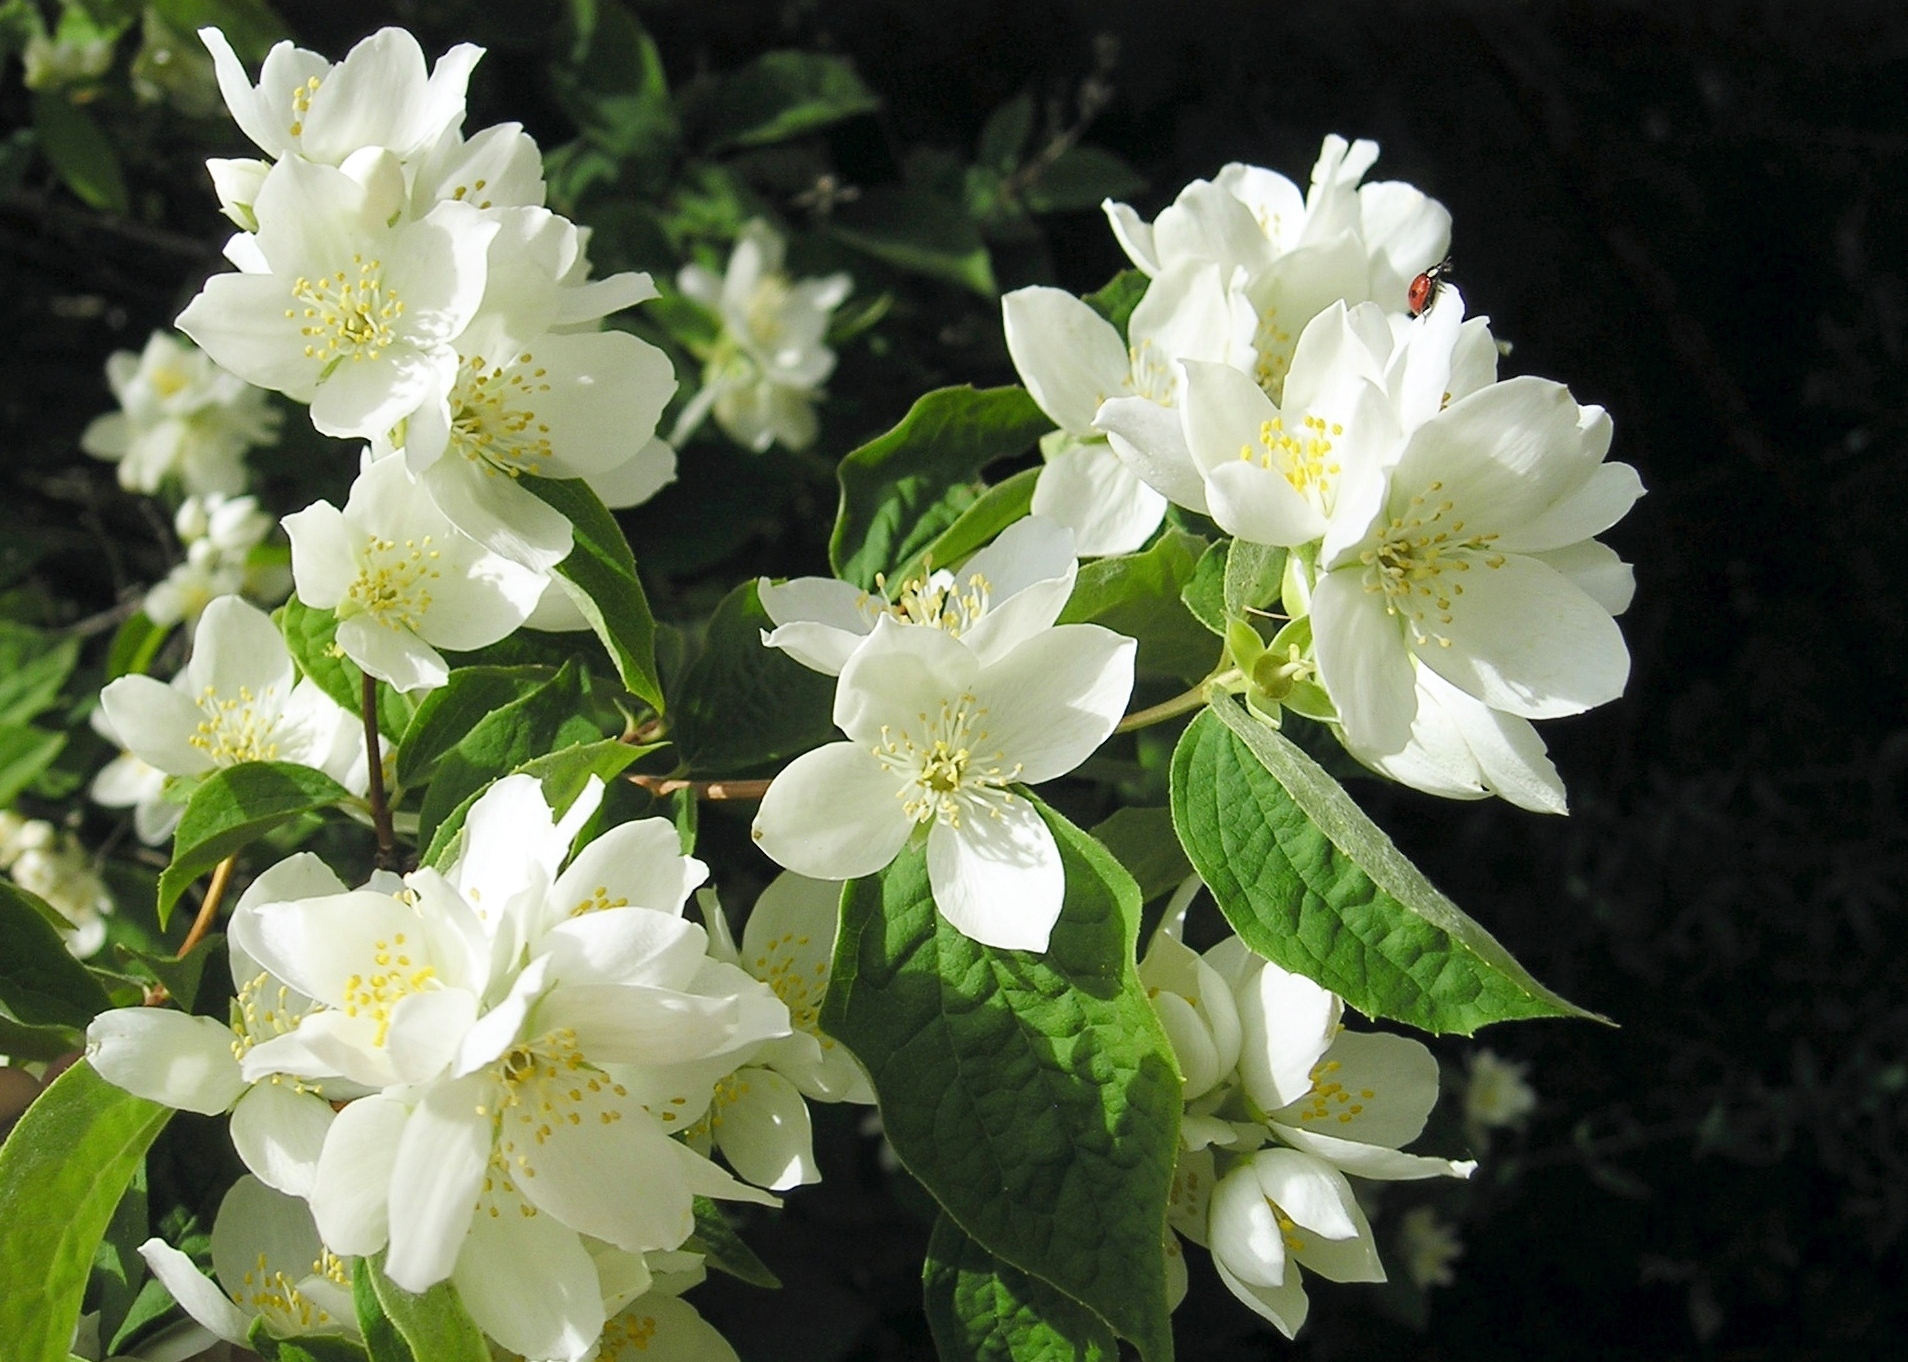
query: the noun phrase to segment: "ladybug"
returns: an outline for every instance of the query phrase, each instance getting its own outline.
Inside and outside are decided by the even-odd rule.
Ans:
[[[1413,317],[1422,316],[1434,303],[1444,279],[1453,272],[1452,260],[1448,257],[1416,276],[1407,288],[1407,307]]]

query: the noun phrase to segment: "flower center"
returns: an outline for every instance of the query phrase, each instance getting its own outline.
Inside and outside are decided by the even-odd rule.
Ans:
[[[991,585],[981,573],[971,573],[963,587],[950,572],[943,570],[908,582],[891,605],[872,594],[864,595],[859,603],[864,615],[873,620],[887,613],[903,623],[938,628],[958,639],[986,614],[991,602]],[[877,573],[877,590],[885,590],[885,577]]]
[[[611,1126],[625,1118],[619,1099],[628,1099],[628,1091],[585,1060],[573,1029],[564,1027],[513,1048],[491,1069],[500,1089],[493,1110],[480,1105],[476,1114],[494,1116],[498,1137],[497,1153],[511,1178],[535,1178],[538,1152],[565,1127],[580,1127],[587,1121]]]
[[[1178,375],[1171,361],[1150,339],[1143,339],[1129,346],[1130,384],[1134,393],[1169,408],[1175,405],[1178,388]]]
[[[906,817],[917,823],[943,822],[958,829],[963,815],[981,809],[994,817],[1017,797],[1006,787],[1018,778],[1022,766],[1004,767],[1005,753],[979,754],[988,736],[978,723],[985,715],[972,694],[962,694],[957,705],[943,700],[938,717],[918,716],[925,727],[920,734],[883,724],[880,743],[872,749],[878,762],[907,781],[898,793]]]
[[[791,285],[785,275],[769,274],[760,279],[752,293],[745,310],[745,320],[750,340],[766,349],[772,349],[780,344],[786,332],[786,314],[792,295]]]
[[[1308,413],[1303,416],[1297,433],[1287,431],[1281,414],[1262,423],[1255,443],[1240,446],[1239,459],[1281,474],[1294,489],[1315,504],[1323,504],[1341,471],[1341,465],[1332,457],[1336,439],[1344,435],[1344,425]]]
[[[755,962],[757,976],[766,982],[789,1010],[792,1026],[820,1036],[818,1021],[821,991],[825,990],[828,968],[827,960],[816,961],[812,971],[813,979],[803,972],[797,952],[810,945],[810,938],[789,932],[770,942]],[[827,1037],[821,1037],[825,1046],[831,1045]]]
[[[401,999],[425,991],[436,983],[436,970],[431,966],[415,967],[404,934],[398,933],[389,941],[377,940],[373,945],[374,973],[353,974],[344,982],[344,1012],[351,1017],[367,1016],[377,1024],[373,1044],[383,1045],[388,1034],[391,1011]]]
[[[242,1308],[249,1306],[252,1311],[267,1318],[280,1332],[292,1335],[332,1323],[329,1313],[305,1296],[286,1273],[270,1268],[265,1252],[260,1252],[253,1267],[246,1271],[235,1299]],[[323,1270],[323,1258],[313,1268]]]
[[[416,631],[433,603],[428,582],[443,575],[435,565],[441,551],[432,547],[432,535],[398,542],[370,535],[360,556],[358,577],[350,584],[337,612],[341,621],[358,614],[369,614],[383,627]]]
[[[1462,519],[1445,520],[1455,507],[1449,499],[1431,500],[1444,490],[1441,482],[1432,482],[1423,494],[1413,496],[1404,515],[1393,517],[1382,532],[1378,546],[1360,553],[1365,591],[1384,593],[1387,614],[1403,617],[1419,645],[1435,640],[1441,646],[1450,647],[1449,637],[1429,631],[1426,626],[1450,626],[1455,599],[1465,593],[1458,577],[1480,562],[1488,569],[1502,568],[1506,560],[1503,554],[1487,551],[1498,534],[1468,532]]]
[[[396,339],[395,323],[405,309],[395,290],[388,287],[381,277],[381,261],[352,256],[357,272],[355,279],[344,270],[314,279],[301,276],[293,283],[292,297],[303,306],[285,309],[287,319],[301,318],[300,334],[307,338],[304,356],[324,362],[327,372],[343,359],[374,360]]]
[[[525,352],[501,365],[490,365],[482,356],[466,359],[449,402],[453,412],[450,440],[454,449],[489,472],[502,472],[515,479],[524,472],[539,473],[538,463],[551,457],[550,425],[540,419],[534,405],[539,395],[550,392],[546,368],[529,368],[534,362],[532,354]]]
[[[476,198],[487,188],[487,180],[479,178],[470,184],[460,184],[454,187],[449,196],[451,200],[461,202],[468,200],[480,209],[489,209],[492,205],[492,200]]]
[[[1259,314],[1252,343],[1257,355],[1253,374],[1260,387],[1276,404],[1280,399],[1295,349],[1294,335],[1279,324],[1277,305],[1269,305]]]
[[[242,1059],[256,1044],[294,1031],[305,1016],[318,1009],[316,1004],[308,1003],[301,1009],[294,1006],[292,989],[267,972],[261,972],[238,989],[233,1005],[233,1027],[235,1038],[231,1048],[235,1059]]]
[[[600,1339],[598,1356],[606,1362],[617,1362],[625,1356],[626,1351],[647,1352],[658,1328],[656,1317],[631,1313],[620,1315],[608,1323]]]
[[[1304,1122],[1318,1122],[1335,1121],[1340,1124],[1348,1124],[1365,1110],[1364,1103],[1375,1097],[1374,1089],[1362,1088],[1355,1093],[1331,1077],[1341,1067],[1339,1062],[1327,1060],[1315,1065],[1311,1073],[1312,1087],[1310,1094],[1300,1100],[1299,1121]]]
[[[277,760],[278,755],[277,728],[281,717],[273,686],[256,696],[246,687],[239,687],[237,698],[221,698],[210,684],[202,691],[198,702],[203,718],[186,741],[221,767],[245,762]]]

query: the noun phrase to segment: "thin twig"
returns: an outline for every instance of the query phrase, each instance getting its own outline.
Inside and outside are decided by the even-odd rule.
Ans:
[[[1158,724],[1200,708],[1207,703],[1209,688],[1214,684],[1224,684],[1239,677],[1238,671],[1234,669],[1210,677],[1181,694],[1161,703],[1130,713],[1115,726],[1114,733],[1127,733]]]
[[[394,870],[397,865],[396,840],[383,775],[382,752],[377,720],[377,681],[367,672],[363,677],[361,710],[366,746],[368,777],[368,798],[378,841],[376,867],[382,870]]]
[[[221,860],[215,868],[193,923],[175,958],[183,959],[204,939],[215,923],[236,864],[236,854]],[[159,1006],[168,1001],[171,996],[163,984],[155,984],[146,994],[143,1000],[145,1006]]]
[[[764,797],[771,782],[767,779],[712,781],[695,781],[649,775],[633,774],[626,777],[630,782],[660,797],[683,790],[692,790],[696,798],[711,800],[758,800]]]

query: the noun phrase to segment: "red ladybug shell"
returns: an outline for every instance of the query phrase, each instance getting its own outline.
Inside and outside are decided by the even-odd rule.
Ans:
[[[1407,307],[1413,317],[1421,316],[1434,302],[1445,274],[1451,271],[1451,261],[1447,259],[1417,275],[1407,287]]]

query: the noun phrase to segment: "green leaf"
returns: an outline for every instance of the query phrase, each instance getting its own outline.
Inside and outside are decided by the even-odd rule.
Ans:
[[[0,1339],[5,1339],[7,1362],[65,1362],[96,1250],[117,1206],[150,1146],[172,1115],[172,1110],[106,1083],[82,1060],[61,1074],[28,1109],[0,1149]]]
[[[142,1161],[122,1196],[94,1253],[92,1280],[93,1305],[100,1315],[98,1327],[103,1340],[116,1336],[135,1303],[147,1276],[146,1265],[136,1249],[151,1236],[146,1171]]]
[[[836,678],[817,673],[761,642],[761,632],[775,626],[759,602],[756,582],[735,587],[719,604],[709,624],[704,648],[681,680],[673,713],[673,738],[689,770],[702,775],[727,774],[780,761],[837,737],[831,717]]]
[[[928,190],[890,185],[875,189],[837,211],[831,230],[843,242],[898,269],[931,277],[972,291],[992,300],[998,293],[990,257],[979,232],[958,204]]]
[[[558,818],[565,815],[592,775],[610,783],[630,764],[666,744],[632,745],[613,738],[594,742],[579,743],[527,761],[507,774],[528,774],[540,780],[544,798]],[[419,863],[440,869],[455,860],[462,849],[461,832],[469,810],[489,787],[488,782],[471,793],[438,824]],[[601,806],[579,837],[592,837],[588,829],[606,816]]]
[[[66,734],[59,732],[52,732],[28,725],[0,724],[0,808],[4,808],[51,766],[66,745]]]
[[[367,1362],[367,1352],[362,1346],[348,1339],[336,1336],[315,1336],[287,1340],[274,1337],[263,1319],[258,1319],[248,1334],[247,1347],[265,1362]]]
[[[1023,388],[1009,387],[979,390],[964,386],[938,389],[919,398],[896,427],[848,454],[838,468],[842,496],[829,548],[831,565],[838,576],[873,590],[877,573],[888,573],[936,539],[972,503],[951,504],[949,493],[972,483],[993,460],[1023,452],[1053,425]]]
[[[655,625],[629,544],[611,512],[582,479],[560,480],[532,477],[519,483],[567,517],[575,528],[575,548],[555,570],[581,590],[584,598],[576,602],[611,655],[624,687],[661,713],[665,705],[655,657]]]
[[[1103,558],[1081,565],[1073,592],[1059,618],[1058,623],[1095,623],[1138,640],[1137,668],[1143,673],[1176,677],[1193,683],[1212,673],[1219,655],[1211,636],[1189,611],[1181,595],[1193,578],[1207,541],[1186,531],[1168,528],[1145,552]]]
[[[707,149],[762,146],[799,136],[878,108],[880,102],[843,58],[810,51],[769,51],[738,70],[725,75],[709,100],[703,131]]]
[[[170,953],[134,949],[123,943],[115,944],[115,951],[122,968],[130,974],[164,988],[169,996],[185,1011],[193,1012],[207,963],[217,955],[224,942],[223,934],[212,932],[200,939],[184,957],[177,957]]]
[[[239,850],[292,819],[352,799],[350,793],[330,777],[313,768],[281,762],[247,762],[208,773],[193,792],[174,836],[172,860],[159,879],[157,912],[161,929],[167,925],[174,904],[193,881]]]
[[[115,147],[88,112],[70,101],[63,92],[50,90],[34,92],[32,107],[33,123],[42,150],[64,184],[83,202],[98,210],[124,215],[128,209],[128,192]]]
[[[1083,301],[1114,326],[1125,341],[1131,314],[1145,294],[1151,282],[1150,277],[1137,269],[1129,268],[1122,271],[1099,290],[1084,297]]]
[[[1133,967],[1141,895],[1130,877],[1104,848],[1052,811],[1038,805],[1058,844],[1066,880],[1066,900],[1046,955],[988,948],[958,933],[934,910],[923,846],[909,846],[882,874],[849,884],[822,1025],[864,1060],[875,1082],[887,1135],[901,1161],[967,1234],[1012,1267],[1039,1277],[1095,1311],[1151,1360],[1171,1357],[1161,1236],[1183,1099],[1171,1052]]]
[[[977,146],[976,163],[994,170],[1003,175],[1010,174],[1019,164],[1033,127],[1034,103],[1030,95],[1024,93],[1014,97],[994,110],[983,127]]]
[[[399,746],[396,767],[398,784],[413,788],[426,780],[439,759],[454,747],[488,715],[520,699],[549,682],[556,672],[542,666],[471,666],[452,671],[445,685],[429,692],[417,708]]]
[[[1182,600],[1194,617],[1209,631],[1223,638],[1227,633],[1229,619],[1225,598],[1226,565],[1229,557],[1230,540],[1212,544],[1201,556],[1192,578],[1181,591]]]
[[[731,1227],[718,1204],[710,1198],[699,1196],[694,1198],[695,1233],[684,1248],[704,1254],[709,1266],[756,1286],[768,1289],[780,1289],[781,1281]]]
[[[305,606],[294,594],[274,615],[299,671],[349,714],[360,715],[363,703],[363,673],[335,644],[337,620],[334,612]],[[386,683],[378,686],[378,723],[381,736],[394,742],[405,732],[413,716],[414,703]]]
[[[430,844],[439,825],[468,798],[495,779],[513,772],[530,760],[576,744],[594,742],[603,736],[595,721],[587,716],[583,672],[573,663],[566,663],[550,680],[516,700],[495,709],[469,729],[460,741],[439,758],[436,772],[426,790],[419,818],[418,843]]]
[[[566,27],[567,52],[552,68],[552,82],[559,102],[587,139],[618,157],[639,157],[660,164],[670,159],[680,133],[658,46],[628,9],[614,0],[585,0],[570,5],[570,21]]]
[[[1132,196],[1146,187],[1146,181],[1121,158],[1098,146],[1082,145],[1066,149],[1033,179],[1024,192],[1024,199],[1029,209],[1037,213],[1061,212],[1095,208],[1107,198],[1118,200]]]
[[[489,1346],[447,1280],[422,1293],[409,1293],[382,1273],[383,1253],[372,1257],[358,1259],[354,1272],[354,1299],[372,1362],[491,1362]]]
[[[1367,1016],[1395,1019],[1437,1034],[1470,1034],[1490,1022],[1533,1017],[1598,1017],[1562,999],[1532,978],[1495,939],[1431,885],[1329,775],[1279,732],[1251,716],[1235,699],[1221,696],[1187,728],[1174,755],[1171,774],[1172,813],[1181,841],[1233,927],[1251,948],[1289,970],[1312,978]]]
[[[1163,807],[1128,807],[1122,807],[1092,829],[1092,833],[1134,878],[1141,891],[1142,901],[1148,903],[1175,890],[1193,871],[1172,824],[1170,809]]]
[[[1118,1342],[1106,1324],[1086,1308],[1044,1282],[1004,1264],[963,1233],[951,1218],[939,1216],[929,1243],[923,1275],[925,1309],[938,1356],[946,1362],[1118,1362]]]
[[[1226,558],[1224,581],[1224,604],[1228,618],[1243,617],[1248,611],[1260,609],[1278,599],[1287,555],[1286,549],[1235,539],[1230,544]]]
[[[84,1044],[84,1031],[68,1026],[26,1026],[0,1013],[0,1052],[15,1060],[48,1061],[60,1058],[82,1048]]]
[[[902,583],[926,575],[928,562],[937,567],[953,566],[983,547],[1009,525],[1030,513],[1033,491],[1041,470],[1029,467],[990,487],[958,514],[957,518],[923,549],[911,556],[891,577]]]
[[[6,878],[0,876],[0,1002],[15,1021],[30,1027],[56,1026],[84,1029],[94,1016],[111,1005],[103,988],[67,950],[53,923],[60,920],[56,911]]]
[[[78,661],[79,639],[69,636],[63,638],[8,621],[0,620],[0,725],[24,725],[54,705]]]
[[[142,610],[129,617],[115,633],[108,654],[105,679],[109,681],[124,675],[146,673],[159,649],[171,633],[171,626],[157,625]]]

